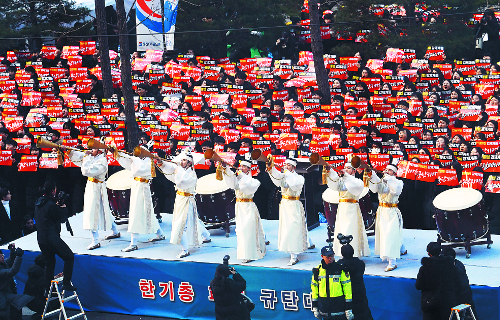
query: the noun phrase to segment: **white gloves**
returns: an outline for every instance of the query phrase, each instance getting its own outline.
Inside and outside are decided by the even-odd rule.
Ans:
[[[314,308],[311,310],[313,313],[315,318],[319,319],[323,319],[322,318],[319,313],[318,309]]]
[[[348,320],[353,320],[354,318],[354,316],[352,310],[346,310],[345,312],[347,319]]]

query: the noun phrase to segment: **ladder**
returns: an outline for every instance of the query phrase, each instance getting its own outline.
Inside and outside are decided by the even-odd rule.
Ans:
[[[73,292],[73,295],[67,296],[65,298],[65,290],[60,290],[60,286],[62,283],[63,278],[61,277],[51,281],[51,285],[42,317],[43,320],[58,313],[59,315],[59,320],[70,320],[82,317],[87,320],[86,316],[76,292]],[[72,300],[76,300],[78,304],[81,312],[71,317],[68,317],[64,305],[63,304]],[[54,300],[58,300],[61,308],[54,310],[47,313],[50,301]]]
[[[469,311],[471,319],[476,320],[475,316],[471,308],[471,305],[467,304],[461,304],[452,308],[451,309],[451,313],[449,319],[450,320],[454,319],[454,315],[456,318],[458,320],[466,319],[467,311]]]

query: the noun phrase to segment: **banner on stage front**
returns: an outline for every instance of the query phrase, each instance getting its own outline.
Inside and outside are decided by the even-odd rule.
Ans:
[[[136,29],[137,35],[137,51],[156,50],[163,50],[164,46],[167,50],[173,50],[174,44],[174,36],[175,26],[178,4],[178,0],[137,0],[136,7],[136,21],[137,25]],[[164,21],[164,29],[162,26],[161,1],[164,1],[164,9],[163,13]],[[165,38],[163,37],[163,33],[165,33]],[[163,42],[165,40],[165,47],[163,43]]]

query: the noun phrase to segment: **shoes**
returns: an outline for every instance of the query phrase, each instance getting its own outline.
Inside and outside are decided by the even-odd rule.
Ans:
[[[292,259],[288,262],[288,266],[291,266],[297,264],[299,261],[299,259],[297,258],[293,259]]]
[[[151,242],[155,242],[165,240],[165,235],[161,235],[161,236],[149,239],[148,241]]]
[[[255,260],[248,259],[244,259],[243,258],[242,263],[246,263],[244,264],[251,262]]]
[[[401,257],[403,255],[406,255],[408,253],[406,249],[404,252],[400,253]]]
[[[190,255],[190,253],[188,252],[183,252],[185,251],[181,252],[178,256],[177,254],[177,258],[182,259],[180,258],[184,258]]]
[[[138,246],[136,245],[131,245],[126,248],[121,250],[123,252],[129,252],[133,251],[138,250]]]
[[[101,247],[100,243],[99,243],[92,245],[92,244],[87,247],[87,250],[93,250]]]
[[[388,272],[396,269],[397,267],[397,265],[389,265],[385,268],[385,272]]]
[[[109,240],[119,238],[121,237],[121,235],[119,231],[118,233],[109,235],[104,238],[105,240]]]
[[[266,240],[265,243],[265,245],[270,245],[270,241],[268,240]]]
[[[64,284],[64,282],[62,287],[63,291],[77,291],[77,288],[71,284]]]
[[[315,247],[314,243],[313,245],[309,246],[308,249],[314,249]]]
[[[212,241],[210,237],[209,239],[204,239],[203,241],[204,245],[206,243],[210,243]]]

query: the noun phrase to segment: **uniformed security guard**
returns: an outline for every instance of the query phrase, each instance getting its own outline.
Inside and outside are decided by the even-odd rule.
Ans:
[[[322,260],[318,267],[312,269],[313,273],[311,284],[312,311],[317,319],[326,319],[335,320],[346,319],[350,320],[354,319],[352,311],[352,295],[350,275],[342,270],[342,266],[335,261],[333,248],[330,246],[324,246],[321,251]]]

